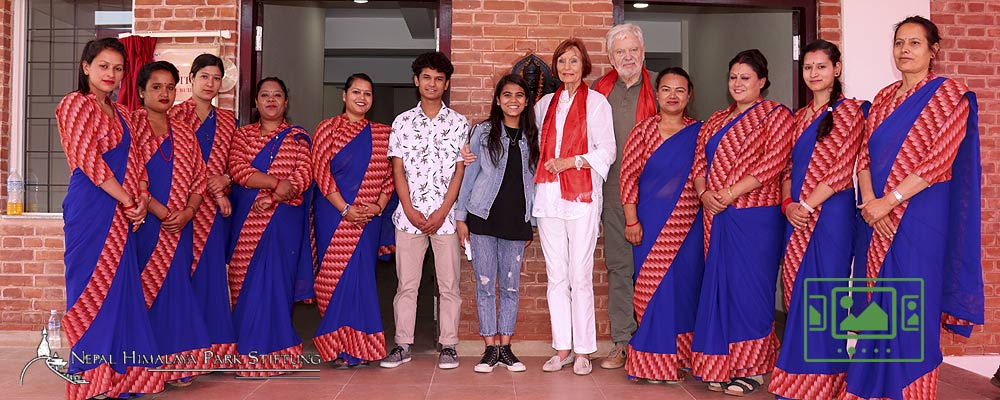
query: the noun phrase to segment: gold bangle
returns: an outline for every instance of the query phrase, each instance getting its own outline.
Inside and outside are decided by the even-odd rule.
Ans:
[[[731,201],[735,200],[735,196],[733,194],[731,187],[726,189]]]

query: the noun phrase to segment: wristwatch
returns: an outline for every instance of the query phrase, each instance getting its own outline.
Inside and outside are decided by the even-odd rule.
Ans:
[[[583,166],[584,161],[582,157],[578,155],[576,156],[575,157],[575,166],[576,170],[580,170]]]

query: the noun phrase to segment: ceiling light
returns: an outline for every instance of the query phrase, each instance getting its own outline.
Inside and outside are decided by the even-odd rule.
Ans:
[[[635,2],[637,3],[633,3],[633,7],[637,9],[644,9],[649,7],[649,4],[644,2]]]
[[[363,4],[368,3],[368,0],[354,0],[355,3],[359,4]]]

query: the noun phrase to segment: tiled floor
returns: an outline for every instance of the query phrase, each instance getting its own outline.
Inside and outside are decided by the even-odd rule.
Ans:
[[[344,399],[375,400],[381,399],[408,400],[432,399],[437,400],[519,399],[616,400],[647,399],[665,400],[678,399],[735,399],[729,396],[709,391],[700,382],[688,381],[681,385],[634,383],[626,379],[622,370],[603,370],[596,368],[590,376],[575,376],[569,367],[558,373],[541,372],[542,357],[523,357],[529,370],[515,374],[499,368],[490,374],[477,374],[471,369],[478,358],[462,357],[462,367],[454,370],[440,370],[436,368],[436,358],[431,353],[415,356],[414,361],[392,370],[371,367],[346,370],[334,370],[328,365],[321,365],[319,373],[297,373],[289,376],[318,376],[319,379],[236,380],[233,376],[218,373],[199,377],[190,387],[171,389],[142,399],[201,399],[218,400],[241,399],[300,399],[321,400]],[[64,397],[64,383],[37,362],[26,372],[23,385],[18,385],[18,377],[24,365],[33,355],[34,348],[0,348],[0,397],[11,399],[56,399]],[[1000,399],[1000,389],[994,387],[983,377],[950,365],[942,365],[939,398],[950,400]],[[745,398],[750,399],[773,399],[764,391]]]

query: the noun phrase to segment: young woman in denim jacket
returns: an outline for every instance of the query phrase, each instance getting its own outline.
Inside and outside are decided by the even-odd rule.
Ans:
[[[500,79],[496,86],[489,118],[473,127],[469,148],[477,159],[466,167],[456,210],[458,235],[463,246],[471,247],[472,263],[477,279],[476,297],[480,332],[486,346],[481,360],[474,370],[478,372],[491,372],[498,363],[511,371],[524,371],[525,367],[511,351],[510,344],[515,325],[519,298],[519,276],[524,249],[533,237],[530,214],[534,192],[534,170],[539,158],[538,132],[532,108],[534,101],[527,96],[527,83],[519,76],[511,74]],[[500,295],[499,310],[496,301],[497,282]]]

